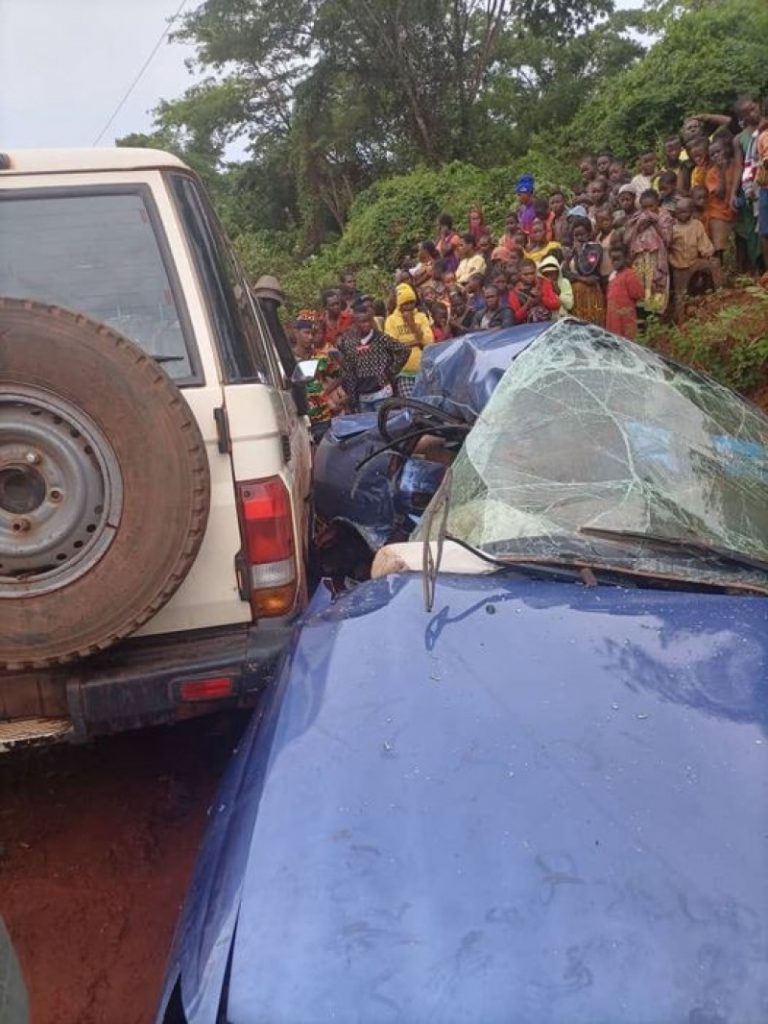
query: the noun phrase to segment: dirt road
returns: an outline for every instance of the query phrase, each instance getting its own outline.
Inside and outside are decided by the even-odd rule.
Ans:
[[[210,800],[248,716],[234,712],[165,728],[108,737],[84,747],[59,747],[0,758],[0,907],[16,945],[30,994],[32,1024],[146,1024],[152,1017],[177,914],[190,876]]]

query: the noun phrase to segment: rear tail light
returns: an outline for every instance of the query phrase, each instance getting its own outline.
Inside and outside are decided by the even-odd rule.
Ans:
[[[206,679],[191,680],[181,684],[179,690],[180,699],[187,702],[202,701],[225,698],[234,695],[234,683],[231,677],[216,677]]]
[[[239,483],[237,487],[243,542],[245,585],[254,615],[258,617],[280,616],[292,611],[296,600],[297,574],[292,511],[289,491],[281,478],[277,476],[266,479]]]

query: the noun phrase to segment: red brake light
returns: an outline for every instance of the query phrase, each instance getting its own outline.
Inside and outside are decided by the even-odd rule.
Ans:
[[[218,677],[202,680],[192,680],[181,684],[179,692],[182,701],[200,701],[224,698],[232,695],[234,691],[233,679],[227,677]]]
[[[243,552],[247,565],[248,587],[252,609],[256,617],[285,615],[293,609],[296,600],[297,582],[293,521],[290,494],[282,478],[276,476],[261,480],[244,482],[237,485],[243,540]]]
[[[244,483],[238,486],[243,521],[245,529],[245,544],[248,561],[252,564],[261,564],[282,561],[293,556],[293,529],[289,494],[285,485],[278,476],[267,480]]]

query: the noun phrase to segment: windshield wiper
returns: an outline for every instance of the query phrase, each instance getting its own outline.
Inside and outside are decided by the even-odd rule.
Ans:
[[[179,355],[168,355],[148,353],[147,354],[158,363],[175,362],[179,362],[184,361],[186,357]]]
[[[422,518],[422,528],[424,532],[422,555],[423,589],[425,610],[430,613],[433,607],[436,581],[442,556],[444,543],[447,533],[447,523],[450,504],[449,496],[452,476],[452,467],[448,466],[440,484]],[[436,550],[433,556],[431,544],[432,525],[437,520]]]
[[[768,560],[760,560],[731,549],[724,548],[691,538],[673,538],[639,531],[607,529],[585,526],[578,529],[581,534],[614,541],[635,540],[683,552],[687,551],[693,554],[712,556],[741,567],[768,573]]]

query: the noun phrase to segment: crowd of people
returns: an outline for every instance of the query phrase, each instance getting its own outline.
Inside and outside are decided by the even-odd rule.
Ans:
[[[515,202],[498,232],[486,222],[480,204],[469,209],[463,233],[450,213],[440,215],[433,238],[423,240],[411,260],[397,271],[387,298],[361,294],[351,271],[322,296],[322,310],[301,310],[291,328],[297,358],[317,360],[309,387],[313,433],[320,436],[333,416],[341,412],[372,410],[391,395],[410,395],[425,346],[476,331],[574,316],[634,340],[640,324],[651,315],[682,320],[687,296],[720,288],[726,253],[742,275],[768,270],[768,123],[756,98],[744,96],[736,102],[733,115],[703,114],[687,117],[680,131],[663,142],[663,153],[642,152],[633,169],[607,151],[583,156],[579,164],[580,187],[539,194],[532,175],[522,175],[515,185]]]

